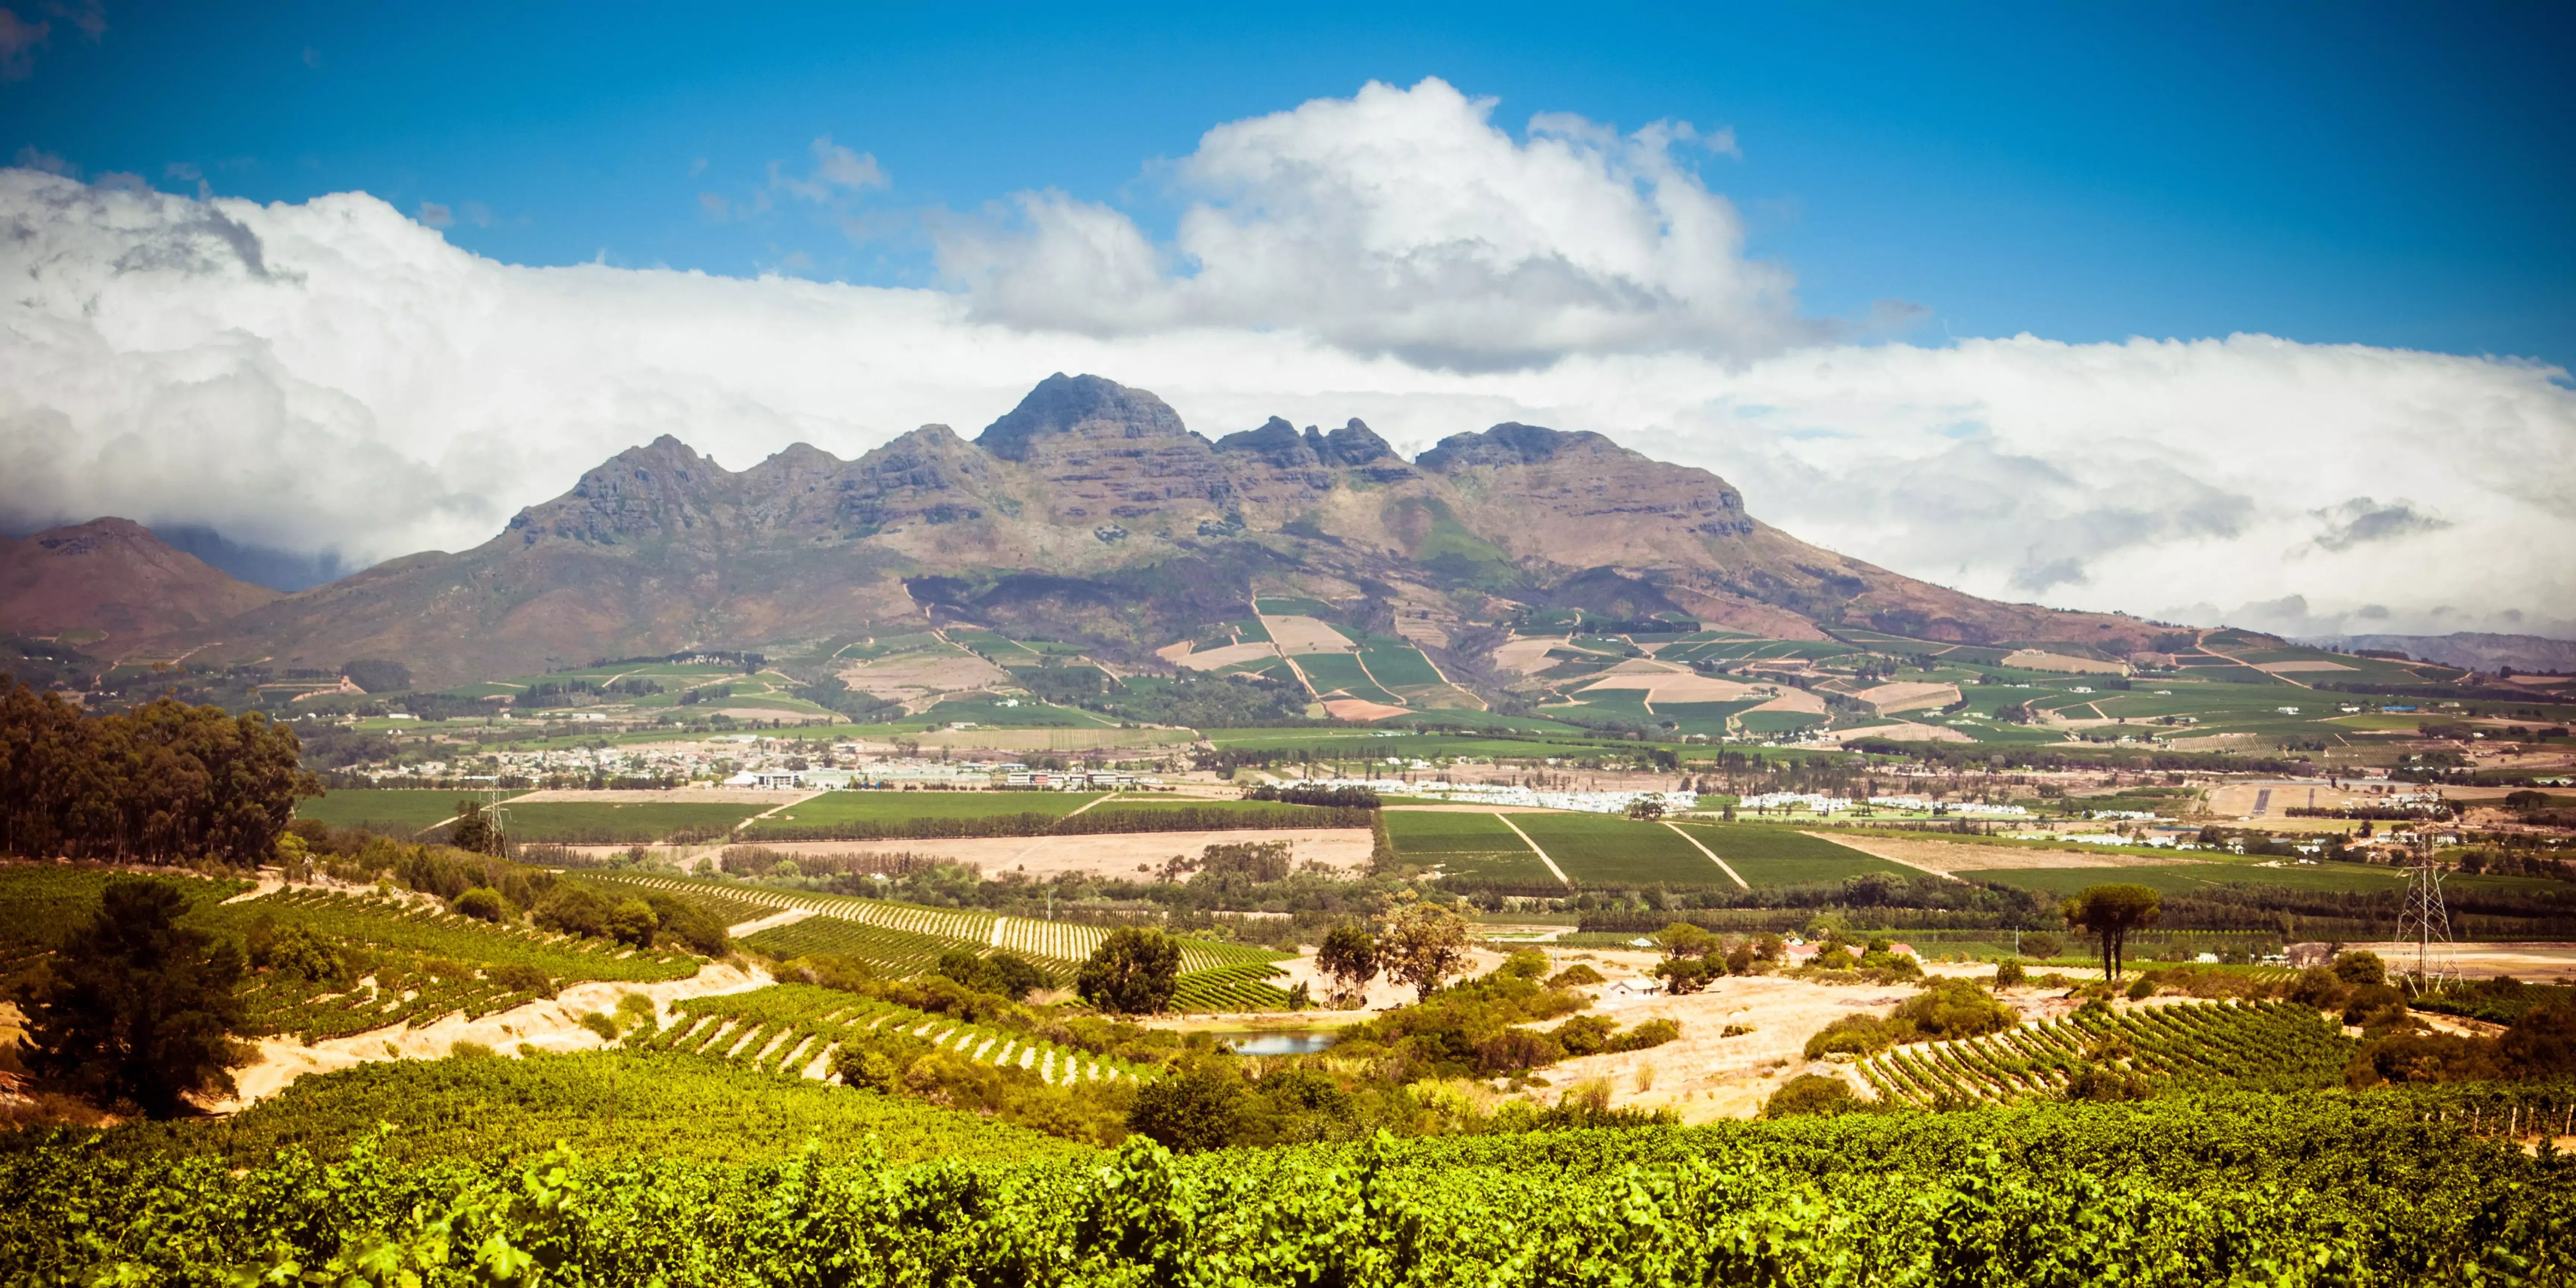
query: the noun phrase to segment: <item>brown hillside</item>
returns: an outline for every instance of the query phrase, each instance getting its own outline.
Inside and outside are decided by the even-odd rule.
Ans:
[[[108,640],[91,651],[113,654],[140,640],[221,622],[281,597],[275,590],[243,582],[167,544],[137,522],[105,516],[82,524],[54,528],[21,540],[0,538],[0,633],[47,637],[85,629],[107,631]]]

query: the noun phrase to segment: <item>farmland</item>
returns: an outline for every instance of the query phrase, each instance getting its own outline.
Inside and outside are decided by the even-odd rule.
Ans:
[[[643,800],[632,803],[597,801],[549,802],[508,806],[505,826],[515,841],[532,842],[612,844],[648,844],[679,836],[718,837],[769,806],[765,803],[671,802]]]
[[[828,829],[850,823],[897,824],[916,819],[976,819],[1035,813],[1063,816],[1101,800],[1104,793],[1036,791],[934,791],[862,790],[827,792],[769,814],[745,829],[748,837],[782,829]]]
[[[1755,888],[1838,882],[1849,878],[1874,874],[1909,878],[1920,874],[1916,870],[1774,824],[1680,823]]]
[[[1608,816],[1581,814],[1516,814],[1511,820],[1580,887],[1594,888],[1663,883],[1717,885],[1725,882],[1722,872],[1686,840],[1662,825]]]
[[[339,827],[359,827],[393,836],[409,836],[437,825],[457,815],[461,801],[487,802],[493,793],[451,790],[375,789],[341,789],[298,802],[296,817],[312,819]],[[518,791],[497,793],[503,801],[525,793]]]
[[[1521,838],[1491,813],[1391,810],[1385,813],[1385,824],[1397,851],[1407,862],[1440,867],[1444,873],[1508,881],[1554,884],[1555,878]]]

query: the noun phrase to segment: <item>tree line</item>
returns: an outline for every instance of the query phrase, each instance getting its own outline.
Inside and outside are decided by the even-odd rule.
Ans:
[[[259,712],[233,716],[217,706],[191,706],[166,697],[124,712],[94,717],[52,692],[38,692],[0,675],[0,851],[24,857],[163,863],[205,859],[239,867],[269,860],[299,798],[320,794],[319,780],[298,766],[300,743],[293,732]]]

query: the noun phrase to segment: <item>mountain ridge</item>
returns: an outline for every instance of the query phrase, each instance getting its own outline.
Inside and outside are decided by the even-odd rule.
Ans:
[[[799,442],[737,473],[668,434],[587,469],[566,493],[522,510],[492,539],[467,551],[417,553],[230,617],[169,630],[164,643],[214,659],[326,668],[356,657],[403,661],[427,687],[622,656],[711,648],[784,648],[964,620],[1079,639],[1106,655],[1153,666],[1152,651],[1203,623],[1240,615],[1254,593],[1295,594],[1339,604],[1437,644],[1530,606],[1679,612],[1713,625],[1784,638],[1822,638],[1828,626],[1851,626],[1965,643],[2055,639],[2121,652],[2141,646],[2153,628],[2134,618],[1987,602],[1809,545],[1754,518],[1739,491],[1712,472],[1653,460],[1601,434],[1511,423],[1450,435],[1409,463],[1357,418],[1330,432],[1277,419],[1212,440],[1190,429],[1160,397],[1098,376],[1056,374],[970,441],[944,425],[922,425],[848,461]]]

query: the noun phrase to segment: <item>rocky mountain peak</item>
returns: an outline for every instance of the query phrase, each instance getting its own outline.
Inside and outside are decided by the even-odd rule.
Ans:
[[[1217,441],[1214,448],[1221,453],[1238,453],[1252,455],[1279,469],[1311,469],[1319,463],[1319,455],[1314,444],[1321,441],[1319,436],[1310,441],[1311,427],[1303,437],[1287,420],[1274,416],[1258,428],[1227,435]]]
[[[998,458],[1016,461],[1028,460],[1035,442],[1053,434],[1102,439],[1194,438],[1175,411],[1156,395],[1093,375],[1067,376],[1059,371],[1041,382],[1011,411],[986,427],[975,444]]]
[[[1611,446],[1608,439],[1589,431],[1570,432],[1506,421],[1480,433],[1472,432],[1449,436],[1418,458],[1416,464],[1424,470],[1448,475],[1469,468],[1543,464],[1572,449],[1596,445]]]
[[[630,448],[584,474],[568,494],[523,511],[509,524],[529,545],[548,536],[599,544],[696,530],[712,522],[712,508],[728,500],[736,476],[667,433],[646,445]]]

